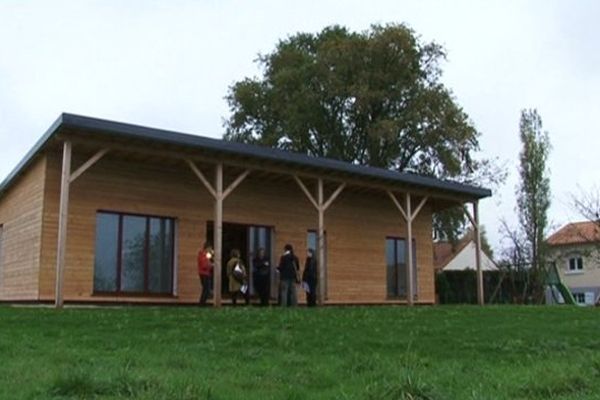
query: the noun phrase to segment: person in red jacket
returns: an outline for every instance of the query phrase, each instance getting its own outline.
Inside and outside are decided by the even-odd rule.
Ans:
[[[198,254],[198,273],[202,290],[199,301],[200,307],[205,305],[212,287],[212,279],[214,263],[214,252],[210,244],[206,242]]]

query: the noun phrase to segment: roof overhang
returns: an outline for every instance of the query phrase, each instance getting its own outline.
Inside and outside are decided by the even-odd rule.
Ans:
[[[82,135],[96,136],[111,142],[128,141],[151,143],[158,146],[169,146],[187,151],[190,155],[196,152],[210,153],[223,158],[238,158],[281,165],[294,169],[314,171],[326,178],[330,175],[350,177],[363,181],[372,181],[387,186],[392,190],[409,187],[424,193],[446,194],[450,199],[455,198],[460,201],[472,201],[491,196],[491,190],[475,186],[409,173],[404,173],[378,168],[357,165],[332,159],[316,157],[260,146],[227,141],[195,135],[88,117],[63,113],[50,127],[0,185],[0,196],[4,193],[35,159],[51,142],[74,133]]]

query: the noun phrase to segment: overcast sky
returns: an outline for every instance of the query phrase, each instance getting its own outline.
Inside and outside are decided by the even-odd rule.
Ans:
[[[481,133],[481,157],[498,157],[507,163],[510,174],[507,183],[482,203],[482,219],[494,247],[500,246],[499,218],[516,221],[514,214],[517,158],[519,150],[518,125],[521,108],[538,108],[553,145],[550,161],[552,193],[551,221],[555,227],[578,218],[568,205],[569,193],[596,185],[600,177],[599,130],[593,121],[600,108],[600,1],[324,1],[71,1],[5,1],[0,1],[0,181],[4,178],[62,111],[220,138],[228,111],[224,97],[233,81],[257,74],[256,55],[272,51],[277,40],[300,31],[317,32],[327,25],[340,24],[361,32],[374,23],[407,23],[426,41],[435,41],[446,47],[448,55],[443,79]]]

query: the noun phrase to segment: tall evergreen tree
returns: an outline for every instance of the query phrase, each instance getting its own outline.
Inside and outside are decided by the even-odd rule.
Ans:
[[[522,145],[519,169],[520,181],[516,192],[517,198],[517,208],[520,227],[525,239],[525,252],[531,266],[532,293],[539,301],[543,293],[543,269],[545,261],[545,254],[544,241],[548,225],[548,219],[547,215],[551,200],[549,172],[547,166],[548,157],[551,147],[549,136],[547,132],[543,131],[542,120],[536,109],[521,111],[520,130],[520,137]]]

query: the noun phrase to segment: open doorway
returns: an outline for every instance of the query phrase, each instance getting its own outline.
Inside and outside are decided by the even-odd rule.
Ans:
[[[266,226],[250,225],[234,223],[223,223],[222,256],[222,293],[228,295],[229,283],[226,270],[226,266],[233,249],[238,249],[249,273],[249,287],[251,297],[255,297],[253,260],[260,248],[265,249],[266,256],[271,266],[271,274],[270,285],[272,289],[276,283],[275,280],[276,274],[273,264],[272,249],[273,237],[273,228]],[[214,243],[214,226],[213,221],[208,221],[206,228],[206,237],[209,242]],[[276,291],[271,290],[271,295]]]

